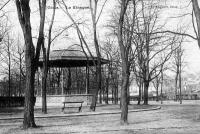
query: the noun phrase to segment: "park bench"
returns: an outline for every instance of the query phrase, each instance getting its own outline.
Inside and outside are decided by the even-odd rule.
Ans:
[[[78,112],[81,112],[82,108],[82,105],[84,101],[63,101],[65,102],[61,102],[63,103],[62,112],[64,111],[65,107],[68,108],[78,108]]]

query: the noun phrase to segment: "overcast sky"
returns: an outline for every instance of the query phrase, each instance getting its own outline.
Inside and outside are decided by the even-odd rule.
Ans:
[[[187,15],[183,17],[177,18],[172,18],[174,17],[188,13],[191,13],[192,10],[190,0],[169,0],[167,1],[163,0],[160,5],[163,11],[162,10],[162,15],[163,19],[168,19],[168,25],[167,23],[168,28],[172,30],[178,26],[188,26],[188,28],[187,32],[191,34],[194,34],[193,29],[191,23],[191,16]],[[187,41],[191,41],[189,42],[184,43],[185,52],[186,56],[185,55],[185,60],[188,64],[186,69],[188,72],[195,73],[200,72],[200,50],[198,47],[197,42],[188,38]],[[66,3],[68,5],[70,13],[71,13],[76,20],[81,20],[78,18],[83,18],[85,19],[87,24],[91,24],[90,11],[85,7],[89,7],[88,0],[67,0]],[[104,26],[105,26],[109,19],[109,15],[111,11],[116,3],[117,0],[109,0],[106,4],[105,8],[99,21],[98,27],[98,31],[100,39],[100,40],[104,40],[105,36],[104,34],[106,30]],[[65,33],[66,37],[67,38],[63,37],[60,39],[55,41],[53,46],[52,49],[58,49],[67,48],[68,46],[79,42],[76,35],[70,33],[74,33],[74,29],[70,29]],[[16,10],[14,3],[14,2],[9,4],[9,11],[10,21],[13,26],[15,36],[22,32],[18,21]],[[57,4],[58,9],[56,11],[56,16],[54,28],[57,30],[63,27],[71,24],[71,22],[68,18],[63,12]],[[33,36],[37,37],[37,31],[39,23],[39,19],[37,11],[38,8],[36,0],[32,0],[31,3],[31,19],[33,32]],[[51,6],[51,1],[48,1],[47,12],[48,15],[47,20],[51,17],[50,15],[52,11]],[[91,35],[87,28],[83,29],[83,30],[87,31],[85,32],[88,37]],[[84,7],[87,9],[77,9],[80,7]],[[46,29],[49,28],[47,24]],[[103,1],[105,0],[101,0],[99,1]],[[88,42],[91,43],[92,45],[92,42]],[[171,17],[170,19],[168,18]]]

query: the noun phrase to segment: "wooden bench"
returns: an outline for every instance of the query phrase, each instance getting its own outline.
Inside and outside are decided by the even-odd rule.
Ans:
[[[68,108],[78,108],[78,112],[81,112],[82,108],[82,105],[84,101],[63,101],[65,102],[61,102],[63,103],[62,112],[64,111],[65,107]],[[73,105],[68,106],[65,104],[81,104],[79,105],[75,105],[71,106]]]

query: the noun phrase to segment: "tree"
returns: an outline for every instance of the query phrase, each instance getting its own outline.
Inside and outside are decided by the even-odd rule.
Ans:
[[[197,0],[192,0],[192,2],[193,12],[196,18],[196,24],[197,30],[196,30],[193,18],[193,13],[192,16],[192,20],[194,31],[196,35],[196,36],[197,37],[192,39],[196,39],[199,47],[200,49],[200,11],[199,4]],[[200,116],[199,117],[200,119]]]
[[[119,4],[118,10],[120,7],[120,11],[117,11],[114,16],[113,14],[113,19],[111,25],[109,23],[109,25],[113,30],[113,34],[116,35],[117,35],[120,52],[121,60],[121,64],[122,78],[121,76],[122,81],[121,88],[121,102],[120,104],[122,112],[121,115],[121,122],[122,124],[126,124],[128,123],[127,119],[128,111],[129,95],[130,77],[130,68],[132,64],[135,59],[136,55],[135,56],[136,52],[134,39],[135,37],[135,29],[137,18],[137,7],[136,9],[137,4],[139,1],[132,0],[127,0],[125,1],[119,1],[120,5]],[[116,17],[116,14],[120,16]]]
[[[7,1],[0,4],[0,11],[4,9],[2,8],[6,8],[4,7],[12,0],[7,0]]]
[[[179,88],[179,97],[180,103],[182,103],[181,96],[181,86],[182,88],[181,83],[182,79],[181,77],[181,73],[183,69],[184,65],[184,61],[183,57],[184,53],[184,49],[182,48],[183,36],[182,39],[180,41],[177,45],[178,45],[176,51],[174,51],[173,56],[172,67],[173,65],[172,70],[174,73],[175,71],[175,101],[177,101],[178,90]],[[179,86],[178,84],[179,82]]]
[[[130,39],[126,42],[124,40],[124,35],[123,35],[125,28],[124,30],[125,17],[127,9],[129,2],[129,0],[121,0],[120,3],[120,10],[117,33],[118,40],[118,44],[120,49],[120,53],[122,62],[122,78],[121,95],[121,115],[121,120],[120,118],[121,124],[127,124],[128,122],[128,94],[127,96],[129,82],[130,70],[129,54],[131,47],[131,41],[132,35],[130,35]],[[135,3],[135,1],[133,0],[134,5]],[[133,16],[133,22],[134,20],[135,16],[134,18]]]
[[[143,0],[139,3],[141,8],[139,11],[136,24],[134,40],[137,58],[134,62],[135,67],[134,71],[135,71],[136,78],[138,77],[142,79],[143,84],[144,88],[144,104],[147,105],[148,103],[148,90],[150,82],[158,76],[159,76],[165,63],[169,60],[174,50],[172,48],[171,50],[171,45],[175,43],[177,40],[176,36],[170,36],[170,35],[163,32],[163,33],[158,34],[157,31],[163,31],[165,24],[159,22],[159,10],[160,9],[155,6],[151,6],[154,4],[154,5],[159,4],[154,1],[143,1]]]
[[[53,11],[52,16],[49,27],[48,36],[48,42],[47,49],[45,48],[44,43],[42,44],[43,56],[43,68],[42,83],[42,112],[46,114],[47,113],[47,109],[46,94],[47,80],[48,68],[49,56],[50,52],[50,48],[52,41],[51,34],[54,21],[55,14],[56,4],[55,0],[53,0]]]
[[[192,4],[193,11],[192,12],[192,19],[191,21],[193,26],[194,32],[196,36],[196,37],[190,34],[180,32],[176,32],[168,30],[156,32],[157,33],[169,33],[182,36],[185,36],[197,41],[199,48],[200,46],[200,10],[198,0],[191,0]],[[196,19],[195,21],[194,19],[194,15]]]
[[[200,10],[199,5],[197,0],[192,0],[192,5],[194,14],[196,18],[196,21],[197,31],[194,25],[193,19],[192,19],[194,30],[196,35],[196,39],[198,43],[199,48],[200,46]]]
[[[25,55],[26,75],[26,82],[25,99],[24,114],[23,127],[26,129],[32,127],[36,127],[35,121],[34,118],[34,87],[35,73],[37,69],[37,64],[39,59],[41,47],[44,42],[44,30],[45,14],[46,4],[46,0],[39,0],[40,21],[39,34],[37,42],[36,50],[33,44],[32,38],[32,34],[30,18],[30,8],[29,4],[30,0],[15,0],[16,5],[17,9],[18,17],[23,33],[25,45]]]
[[[109,36],[109,34],[104,45],[102,49],[104,52],[104,53],[109,61],[109,62],[110,63],[106,64],[107,68],[105,76],[106,77],[105,84],[106,99],[105,101],[107,105],[108,103],[109,88],[110,89],[112,89],[112,95],[114,94],[114,103],[117,104],[118,102],[118,80],[119,82],[118,77],[119,71],[121,66],[120,59],[119,49],[117,45],[116,47],[116,40],[115,36],[112,40]],[[113,92],[114,89],[114,93]],[[113,96],[112,97],[113,99]]]
[[[154,88],[155,86],[156,92],[156,101],[159,101],[159,88],[161,81],[161,76],[159,76],[155,77],[155,78],[152,83],[153,83]]]
[[[94,94],[90,108],[91,110],[95,111],[96,107],[96,103],[98,94],[98,91],[101,91],[101,57],[99,44],[97,36],[97,24],[103,9],[105,4],[107,0],[104,1],[104,3],[101,8],[99,14],[97,14],[97,10],[98,0],[89,0],[90,5],[90,9],[92,18],[92,23],[93,39],[97,56],[97,65],[96,63],[95,65],[93,54],[92,56],[91,50],[90,50],[87,42],[82,32],[79,27],[80,22],[76,21],[69,12],[66,4],[64,0],[60,0],[63,2],[58,2],[58,3],[63,10],[67,15],[71,21],[72,21],[74,26],[77,31],[78,36],[81,43],[82,44],[86,47],[87,52],[89,52],[89,55],[93,58],[93,62],[95,66],[96,65],[96,74],[97,88],[94,92],[93,94]],[[86,56],[87,58],[87,54],[85,52]],[[64,8],[62,6],[63,4]],[[84,49],[83,51],[85,51]]]
[[[4,9],[6,6],[10,1],[10,0],[6,1],[7,2],[4,1],[0,2],[0,44],[2,42],[4,37],[7,33],[9,29],[8,23],[8,19],[7,14],[4,10]]]
[[[99,43],[97,36],[97,24],[102,11],[105,4],[107,0],[105,0],[104,5],[102,7],[99,16],[97,13],[98,0],[89,0],[90,6],[91,15],[92,19],[93,33],[93,40],[97,56],[97,63],[96,67],[97,73],[96,71],[97,81],[97,90],[96,88],[95,92],[92,102],[90,109],[94,111],[95,111],[97,98],[98,94],[98,91],[100,91],[100,103],[102,103],[102,95],[101,91],[102,93],[101,84],[102,84],[101,81],[101,57]]]
[[[7,69],[6,73],[8,76],[8,96],[12,96],[11,85],[12,77],[11,79],[12,75],[12,70],[11,70],[13,66],[12,60],[13,58],[13,47],[14,43],[13,39],[11,39],[9,34],[7,34],[5,38],[4,45],[4,53],[2,53],[2,59],[4,62],[6,66],[5,69],[6,71]]]
[[[18,38],[16,46],[17,48],[15,49],[16,51],[14,55],[14,59],[13,59],[15,64],[18,68],[19,71],[17,71],[19,74],[19,87],[18,85],[19,91],[19,96],[22,96],[23,91],[22,89],[23,85],[22,87],[22,82],[25,76],[25,72],[24,68],[25,68],[24,62],[25,64],[24,58],[25,54],[24,56],[24,48],[23,48],[20,40],[18,36]]]

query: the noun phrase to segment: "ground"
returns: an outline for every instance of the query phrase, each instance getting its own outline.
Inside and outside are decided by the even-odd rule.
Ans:
[[[129,124],[124,126],[120,125],[119,118],[120,120],[120,114],[104,114],[100,115],[80,116],[52,118],[35,118],[36,124],[40,127],[32,129],[24,130],[21,127],[22,123],[22,119],[8,120],[0,120],[0,133],[6,134],[15,133],[19,134],[20,133],[51,133],[60,133],[67,134],[76,133],[80,134],[84,133],[89,134],[200,134],[200,122],[199,118],[200,112],[200,102],[195,101],[195,102],[186,103],[181,105],[177,102],[173,103],[165,103],[161,106],[162,108],[158,110],[145,111],[139,112],[129,112],[128,119]],[[113,106],[99,107],[99,110],[113,108]]]

